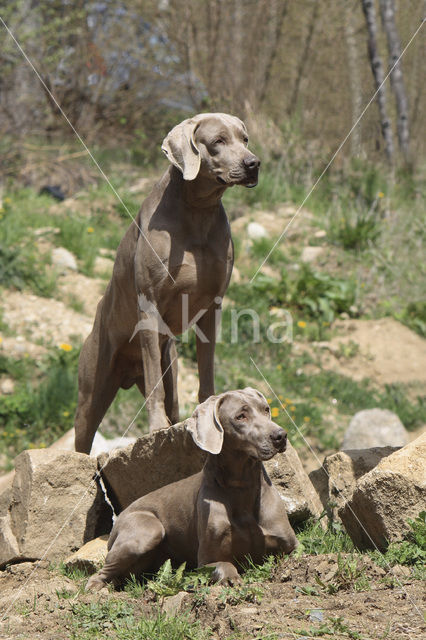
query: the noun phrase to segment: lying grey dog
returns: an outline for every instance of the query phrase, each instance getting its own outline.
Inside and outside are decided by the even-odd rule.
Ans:
[[[79,392],[75,423],[75,451],[89,453],[96,430],[120,387],[126,389],[136,384],[146,399],[150,431],[166,427],[179,420],[176,350],[173,336],[183,333],[194,320],[197,330],[197,354],[199,377],[199,403],[214,394],[214,364],[215,332],[221,309],[221,301],[230,280],[233,262],[233,249],[228,221],[220,199],[226,188],[237,184],[249,187],[257,185],[260,161],[247,148],[247,133],[244,123],[237,118],[226,114],[199,114],[179,124],[166,136],[162,148],[172,164],[143,203],[139,213],[118,247],[112,278],[98,307],[93,328],[82,348],[79,365]]]
[[[254,389],[248,388],[212,397],[199,406],[187,423],[196,445],[210,453],[201,472],[152,492],[136,500],[119,515],[114,525],[108,541],[108,552],[104,567],[88,580],[87,589],[100,589],[108,582],[118,583],[128,575],[156,571],[169,557],[176,566],[186,561],[188,569],[205,565],[214,567],[212,580],[222,583],[232,583],[240,580],[236,565],[248,555],[258,564],[266,554],[290,553],[299,544],[290,525],[283,502],[261,463],[286,449],[287,434],[271,421],[269,405],[263,395]]]

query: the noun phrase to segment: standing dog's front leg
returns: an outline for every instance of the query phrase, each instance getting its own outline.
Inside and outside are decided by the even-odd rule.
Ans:
[[[140,329],[139,336],[144,377],[144,389],[148,414],[149,426],[150,432],[163,428],[167,428],[170,424],[165,411],[165,393],[163,379],[163,373],[161,363],[161,337],[159,333],[154,330],[148,330]]]
[[[198,331],[196,340],[197,352],[197,358],[199,377],[199,388],[198,399],[200,403],[204,402],[206,399],[215,393],[214,374],[214,356],[216,340],[217,326],[220,320],[220,305],[213,304],[197,322]]]

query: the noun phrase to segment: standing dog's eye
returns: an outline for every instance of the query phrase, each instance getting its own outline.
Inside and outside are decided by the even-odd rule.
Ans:
[[[270,411],[270,407],[268,406],[269,405],[265,406],[264,411],[265,409],[265,413],[269,415]]]
[[[241,420],[245,419],[246,416],[245,413],[240,413],[242,414],[237,415],[235,419],[237,420]]]
[[[247,136],[246,138],[245,136],[244,140],[244,144],[246,144],[247,145],[249,141]]]

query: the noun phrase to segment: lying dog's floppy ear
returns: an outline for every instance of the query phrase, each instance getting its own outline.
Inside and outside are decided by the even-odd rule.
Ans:
[[[242,391],[259,399],[259,398],[267,402],[266,398],[265,397],[262,393],[255,389],[250,387],[247,387],[242,390]]]
[[[178,168],[182,173],[185,180],[191,180],[195,179],[199,172],[201,160],[200,153],[194,140],[194,134],[198,123],[192,119],[187,119],[173,128],[167,135],[162,144],[162,149],[172,164]]]
[[[196,445],[207,452],[214,454],[219,454],[222,448],[224,433],[223,428],[218,418],[217,410],[222,396],[210,396],[208,399],[197,407],[190,418],[186,420],[186,428],[191,434]]]

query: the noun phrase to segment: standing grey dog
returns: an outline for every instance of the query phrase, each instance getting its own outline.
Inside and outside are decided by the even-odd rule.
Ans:
[[[200,114],[177,125],[165,138],[162,148],[172,164],[143,203],[140,212],[119,245],[112,277],[98,306],[93,328],[82,348],[79,365],[79,392],[75,423],[75,451],[89,453],[96,430],[120,387],[126,389],[136,384],[146,399],[150,431],[166,427],[179,420],[177,389],[177,366],[174,336],[183,333],[193,322],[197,329],[197,356],[199,376],[199,402],[214,394],[214,362],[215,334],[221,307],[221,301],[230,280],[233,262],[233,249],[229,225],[221,200],[224,190],[236,184],[251,187],[256,185],[260,163],[257,157],[247,149],[248,138],[244,122],[225,113]]]

